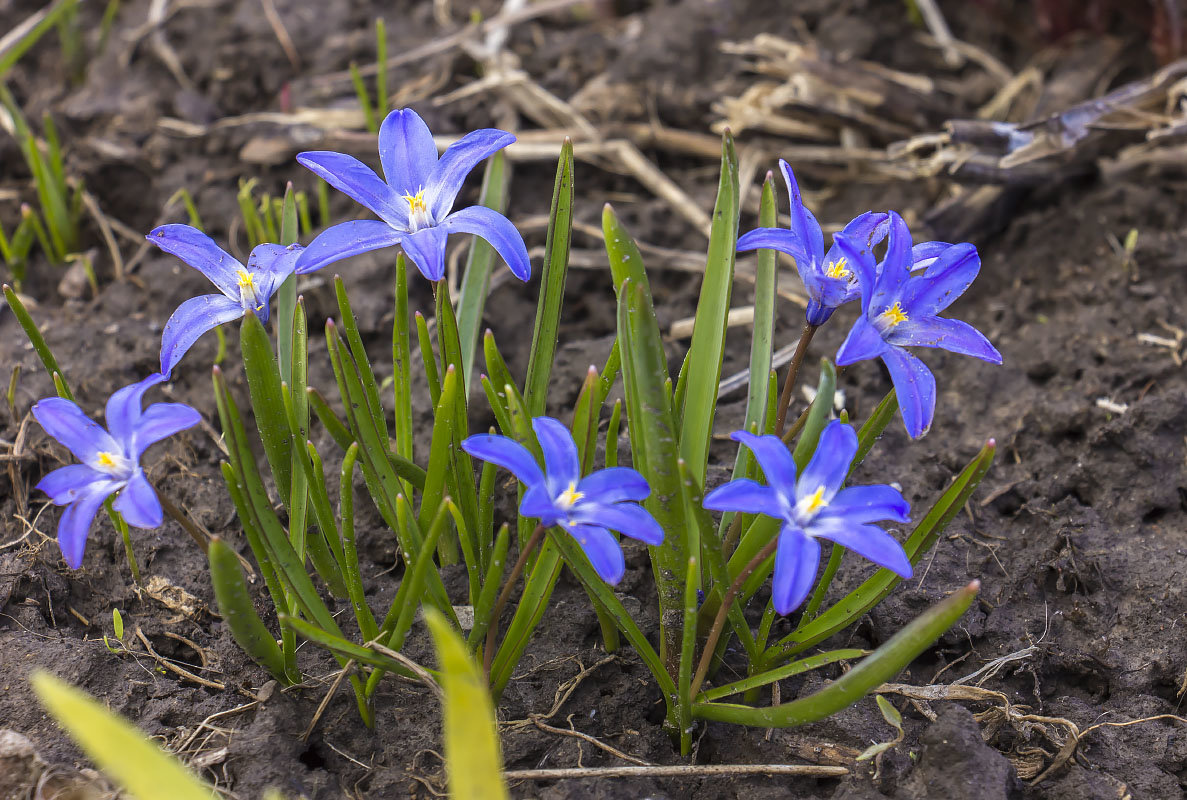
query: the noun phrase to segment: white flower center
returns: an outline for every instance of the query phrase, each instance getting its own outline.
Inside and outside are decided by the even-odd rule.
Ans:
[[[415,232],[420,229],[433,226],[434,222],[424,195],[425,191],[423,187],[417,190],[416,195],[408,194],[403,196],[409,205],[408,220],[409,232]]]
[[[571,508],[584,497],[584,493],[577,491],[575,482],[571,482],[568,488],[559,495],[557,497],[554,502],[557,507],[561,509],[567,510]]]
[[[814,517],[817,513],[828,505],[828,501],[824,500],[825,487],[821,486],[814,493],[799,500],[796,505],[796,514],[803,524]]]
[[[119,453],[105,452],[98,453],[95,463],[91,465],[97,470],[108,474],[118,478],[126,477],[131,471],[132,466],[129,460]]]

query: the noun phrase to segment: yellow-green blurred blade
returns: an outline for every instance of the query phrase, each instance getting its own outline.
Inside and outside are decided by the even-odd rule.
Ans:
[[[442,686],[444,693],[444,747],[450,797],[456,800],[508,800],[509,794],[501,773],[502,756],[495,726],[494,709],[486,682],[480,670],[470,657],[463,641],[444,618],[427,606],[423,611],[435,643],[442,675]]]
[[[173,800],[210,800],[215,794],[174,759],[149,741],[147,737],[133,726],[78,689],[45,672],[36,672],[31,679],[34,690],[42,703],[61,726],[65,728],[100,769],[124,788],[130,795],[141,800],[169,797]]]

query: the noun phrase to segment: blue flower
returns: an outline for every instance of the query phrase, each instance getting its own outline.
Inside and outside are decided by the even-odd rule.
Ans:
[[[291,274],[302,249],[299,245],[262,244],[252,249],[246,269],[240,262],[224,251],[206,234],[188,225],[170,224],[156,228],[147,236],[148,240],[166,252],[176,256],[208,278],[223,293],[199,296],[181,303],[166,324],[162,336],[161,371],[165,377],[202,334],[224,323],[239,319],[249,312],[255,313],[263,322],[268,322],[270,298],[283,281]]]
[[[638,502],[649,496],[650,490],[644,477],[634,469],[619,467],[603,469],[581,478],[577,447],[568,429],[551,417],[536,417],[531,423],[543,452],[546,470],[542,472],[528,449],[511,438],[491,434],[471,435],[461,445],[472,456],[506,468],[516,476],[526,489],[519,510],[524,517],[538,518],[543,526],[558,525],[577,540],[600,577],[611,585],[618,584],[625,571],[624,555],[610,529],[652,545],[661,545],[665,532]]]
[[[818,539],[830,540],[908,579],[913,574],[911,565],[901,545],[885,531],[869,523],[881,520],[908,522],[909,505],[898,490],[884,484],[841,489],[858,446],[857,435],[849,425],[835,420],[823,430],[815,453],[797,481],[795,461],[779,436],[736,432],[731,437],[751,448],[769,483],[765,486],[749,479],[737,479],[712,491],[703,501],[706,509],[764,514],[782,520],[775,557],[771,600],[777,613],[785,615],[802,605],[815,582],[821,553]]]
[[[814,326],[823,325],[837,307],[858,297],[858,268],[875,269],[875,260],[871,250],[885,237],[887,214],[879,212],[866,212],[853,219],[842,232],[851,244],[853,253],[840,253],[835,240],[826,255],[824,249],[822,229],[812,213],[803,204],[798,184],[788,163],[781,159],[779,164],[789,191],[791,224],[789,229],[775,228],[761,228],[750,231],[739,238],[737,248],[739,252],[761,249],[774,249],[792,256],[809,298],[806,314],[807,322]]]
[[[845,365],[880,357],[888,369],[896,391],[906,429],[913,439],[925,435],[933,420],[936,397],[935,378],[924,363],[905,349],[909,346],[937,347],[1000,365],[1002,357],[985,336],[963,321],[935,316],[962,295],[979,273],[980,260],[974,245],[966,243],[946,246],[929,242],[930,250],[911,249],[911,234],[902,218],[891,211],[888,249],[879,273],[863,266],[858,273],[862,299],[862,312],[836,355],[836,364]],[[857,251],[843,235],[837,237],[841,252]]]
[[[162,523],[162,508],[139,463],[140,457],[149,446],[201,422],[199,413],[185,404],[156,403],[141,411],[143,392],[166,379],[158,372],[147,378],[113,393],[106,406],[106,419],[110,432],[86,416],[75,402],[56,397],[39,400],[32,408],[32,414],[47,433],[66,447],[82,462],[57,469],[45,476],[35,487],[47,494],[55,505],[67,505],[59,521],[58,540],[64,559],[73,570],[80,567],[88,531],[99,506],[113,493],[120,492],[113,506],[131,526],[154,529]]]
[[[393,110],[383,121],[378,137],[380,158],[386,181],[380,179],[370,168],[351,156],[331,151],[300,152],[298,162],[379,216],[381,220],[355,220],[333,226],[316,237],[298,261],[296,273],[305,274],[352,255],[398,244],[426,278],[435,282],[443,277],[446,240],[450,233],[470,233],[484,238],[499,254],[518,278],[525,281],[530,277],[530,262],[522,237],[506,217],[481,205],[450,212],[466,177],[478,163],[516,140],[514,134],[490,128],[470,132],[445,150],[440,159],[429,128],[412,109]]]

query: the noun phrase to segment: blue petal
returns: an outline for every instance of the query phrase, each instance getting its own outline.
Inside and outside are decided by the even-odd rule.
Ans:
[[[888,485],[869,485],[844,488],[836,494],[828,506],[821,511],[816,521],[834,517],[843,518],[851,523],[860,524],[886,520],[902,523],[909,522],[909,504],[899,491]]]
[[[32,406],[32,414],[47,434],[68,448],[76,458],[85,464],[95,464],[99,454],[104,452],[122,455],[122,450],[117,443],[103,427],[85,415],[75,402],[55,397],[41,400]]]
[[[780,159],[779,164],[788,189],[790,204],[791,230],[803,243],[810,260],[819,264],[824,256],[823,234],[820,226],[812,213],[804,206],[798,184],[790,167],[785,160]]]
[[[266,304],[282,282],[293,274],[297,262],[305,249],[298,244],[283,245],[271,244],[260,244],[251,251],[248,262],[249,271],[257,278],[256,283],[260,299]]]
[[[295,264],[295,274],[306,274],[319,270],[327,265],[354,255],[398,244],[405,235],[385,222],[373,220],[354,220],[335,225],[322,232],[300,254]]]
[[[390,186],[382,181],[370,168],[354,157],[331,151],[311,151],[298,154],[297,161],[333,186],[372,211],[382,219],[397,228],[406,229],[408,221],[408,203]]]
[[[72,464],[54,470],[42,478],[35,488],[47,494],[55,505],[65,505],[76,500],[80,493],[93,483],[111,481],[110,476],[83,464]]]
[[[866,316],[862,315],[857,318],[847,337],[837,352],[835,361],[838,366],[845,366],[861,361],[879,357],[887,350],[888,346],[876,328],[871,324]]]
[[[625,572],[625,560],[619,543],[608,531],[595,525],[575,524],[564,528],[579,543],[598,575],[608,584],[615,585],[620,581]]]
[[[238,297],[238,273],[242,266],[240,262],[220,248],[208,235],[193,227],[182,224],[169,224],[156,228],[147,235],[147,240],[164,251],[177,257],[203,274],[224,294],[231,297]]]
[[[861,305],[863,313],[869,308],[869,298],[873,295],[877,279],[877,273],[876,264],[870,259],[863,257],[861,245],[859,240],[851,241],[842,231],[834,235],[833,244],[828,257],[835,258],[834,253],[845,258],[856,277],[857,290],[861,298]]]
[[[158,497],[142,471],[138,469],[131,479],[121,492],[113,504],[113,508],[122,515],[128,524],[136,528],[151,529],[161,526],[163,519],[163,512]]]
[[[926,434],[933,420],[936,397],[936,386],[934,376],[922,361],[900,348],[890,346],[881,356],[889,371],[896,393],[905,426],[911,438],[916,439]]]
[[[857,275],[859,284],[863,273],[873,277],[877,274],[876,261],[873,249],[886,238],[890,227],[889,215],[882,212],[866,212],[852,219],[838,234],[848,245],[848,251],[844,253],[849,263],[849,268]],[[831,251],[825,258],[825,264],[835,259]],[[838,237],[834,236],[834,249]]]
[[[131,451],[128,456],[137,461],[146,449],[153,444],[194,426],[202,422],[200,413],[187,405],[178,403],[157,403],[151,405],[145,410],[138,423],[134,432]]]
[[[903,307],[909,316],[932,316],[945,309],[966,291],[978,274],[981,264],[976,248],[972,244],[964,243],[947,248],[923,274],[916,274],[906,284],[902,297]]]
[[[873,248],[885,239],[889,230],[889,215],[884,212],[867,211],[857,216],[844,226],[841,232],[870,263],[874,263]]]
[[[625,467],[612,467],[597,471],[587,476],[580,481],[577,488],[587,499],[603,503],[615,503],[625,501],[641,501],[650,494],[650,488],[645,478],[636,470]]]
[[[58,542],[65,561],[71,569],[77,569],[81,566],[87,536],[92,522],[100,506],[106,498],[122,485],[119,481],[109,479],[91,484],[88,488],[79,493],[78,498],[64,510],[59,521],[58,534]]]
[[[952,245],[948,243],[939,241],[929,241],[913,246],[912,251],[912,271],[930,268],[938,257]]]
[[[411,109],[405,108],[390,112],[381,125],[378,137],[379,156],[387,182],[398,195],[416,195],[418,191],[427,187],[434,168],[438,160],[437,150],[428,126],[418,114]]]
[[[832,306],[827,306],[818,301],[813,299],[809,299],[805,311],[805,319],[808,324],[818,327],[823,325],[829,320],[836,309]]]
[[[746,478],[739,478],[717,487],[704,498],[703,504],[704,508],[719,511],[735,511],[754,514],[759,513],[778,518],[784,514],[783,504],[778,493],[773,489]]]
[[[466,438],[462,443],[462,449],[471,456],[500,466],[512,472],[524,486],[531,488],[545,483],[544,475],[533,456],[526,447],[508,437],[492,434],[477,434]]]
[[[901,299],[904,287],[910,275],[912,264],[911,248],[912,244],[911,234],[906,224],[896,212],[890,211],[889,216],[888,248],[872,292],[867,296],[863,293],[863,310],[875,315],[885,310]]]
[[[164,327],[160,357],[161,372],[167,377],[173,368],[202,334],[220,325],[240,318],[246,313],[238,301],[222,295],[203,295],[186,301],[177,308]]]
[[[440,223],[440,227],[448,231],[474,234],[484,239],[498,252],[515,276],[525,282],[530,278],[531,266],[527,250],[523,240],[515,226],[504,215],[484,206],[472,206],[458,211],[450,215]]]
[[[820,437],[815,451],[799,478],[796,489],[796,501],[812,496],[819,488],[824,488],[822,499],[826,502],[830,502],[844,481],[858,447],[858,436],[851,426],[838,420],[833,420],[825,428]]]
[[[743,431],[732,433],[731,438],[747,446],[753,453],[769,483],[771,488],[785,497],[789,498],[793,495],[796,478],[796,465],[787,447],[778,436],[770,435],[759,436]]]
[[[759,228],[750,231],[740,236],[737,242],[737,252],[744,252],[760,249],[771,249],[790,255],[796,260],[797,269],[802,271],[811,267],[813,260],[804,243],[797,234],[788,229],[780,228]]]
[[[131,452],[131,440],[137,421],[141,418],[143,394],[150,388],[164,381],[166,377],[160,373],[154,373],[141,381],[119,389],[111,395],[106,405],[105,418],[112,437],[121,443],[123,452]]]
[[[445,269],[444,260],[448,231],[438,227],[428,227],[403,236],[400,242],[405,252],[425,278],[434,282],[443,279]]]
[[[524,494],[519,507],[519,514],[524,517],[540,519],[541,524],[547,526],[554,524],[558,521],[567,517],[567,512],[556,507],[545,483],[541,481],[528,487]]]
[[[807,597],[815,581],[820,559],[820,547],[818,542],[797,528],[785,525],[780,532],[775,558],[772,585],[772,601],[775,611],[781,615],[787,615],[800,606]]]
[[[840,517],[831,517],[814,520],[808,532],[813,536],[828,539],[897,574],[906,579],[912,576],[913,570],[902,546],[889,534],[876,526],[856,524]]]
[[[991,363],[1002,364],[1002,357],[985,336],[970,325],[960,320],[934,317],[909,319],[895,327],[887,337],[887,343],[896,346],[913,346],[941,348],[959,354],[972,356]]]
[[[441,220],[448,215],[467,176],[480,162],[517,139],[513,134],[495,129],[480,129],[467,134],[446,149],[437,162],[426,183],[425,199],[429,202],[431,213],[434,219]]]
[[[580,464],[577,448],[571,434],[565,426],[554,418],[541,416],[532,419],[532,426],[543,452],[547,482],[554,497],[581,481]]]
[[[570,519],[575,523],[593,525],[606,528],[654,546],[662,544],[664,537],[663,529],[647,510],[638,504],[629,502],[610,504],[583,501],[572,508]]]

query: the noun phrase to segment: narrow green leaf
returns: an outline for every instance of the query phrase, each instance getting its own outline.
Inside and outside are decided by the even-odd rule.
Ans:
[[[833,413],[836,382],[836,371],[831,361],[827,359],[821,359],[821,372],[816,395],[809,410],[807,419],[793,452],[793,456],[797,469],[801,473],[816,450],[820,435]]]
[[[778,706],[763,708],[717,703],[698,703],[694,708],[694,715],[699,718],[760,727],[790,727],[823,719],[851,705],[873,689],[893,678],[963,616],[979,590],[979,582],[975,581],[921,614],[856,666],[825,687],[811,694]]]
[[[707,702],[762,687],[829,664],[839,661],[856,659],[868,655],[869,651],[858,649],[840,649],[814,655],[750,677],[702,692],[696,698],[698,702]]]
[[[668,377],[667,364],[646,278],[638,248],[608,205],[603,212],[603,228],[606,247],[618,293],[618,341],[621,354],[632,455],[635,468],[647,477],[652,492],[643,504],[667,534],[662,545],[649,547],[659,600],[661,627],[661,653],[670,676],[678,675],[681,643],[680,621],[683,617],[683,580],[688,558],[681,533],[687,528],[683,505],[680,499],[679,442],[666,387]]]
[[[484,238],[473,236],[459,291],[456,317],[461,356],[459,364],[466,387],[471,385],[473,367],[492,268],[496,258],[495,250]],[[485,168],[479,204],[502,214],[506,209],[510,171],[501,150],[489,159]]]
[[[740,211],[738,164],[732,136],[727,130],[723,138],[720,183],[713,217],[706,268],[696,311],[693,334],[687,357],[687,389],[681,405],[680,453],[698,482],[704,482],[722,367],[733,278]]]
[[[6,284],[2,286],[5,299],[50,376],[56,376],[64,393],[59,392],[65,399],[74,400],[73,395],[68,386],[61,368],[49,347],[25,307],[11,287]]]
[[[292,442],[285,414],[280,375],[268,336],[260,320],[253,314],[246,314],[240,328],[241,350],[257,429],[280,496],[287,507],[291,500],[292,472]]]
[[[555,181],[547,234],[544,260],[524,394],[530,414],[536,417],[546,412],[547,392],[552,366],[554,360],[571,244],[574,183],[572,142],[566,137],[562,146]]]
[[[396,264],[393,334],[393,401],[395,452],[404,459],[413,460],[413,431],[411,389],[411,341],[406,256],[401,252],[397,255]]]
[[[234,639],[253,661],[267,669],[278,680],[287,683],[284,659],[280,648],[256,612],[235,552],[216,535],[211,538],[207,554],[215,596],[220,614],[230,629]]]

